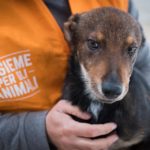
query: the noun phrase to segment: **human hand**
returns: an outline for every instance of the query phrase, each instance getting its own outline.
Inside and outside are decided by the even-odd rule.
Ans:
[[[105,138],[94,139],[90,139],[99,136],[105,135],[113,131],[116,127],[117,126],[113,123],[109,123],[105,124],[93,125],[86,123],[81,123],[76,121],[72,119],[71,115],[75,116],[81,119],[87,120],[90,119],[90,115],[86,113],[80,111],[78,107],[74,106],[73,106],[68,102],[64,100],[61,100],[51,109],[47,115],[46,120],[46,127],[48,136],[54,145],[60,150],[106,150],[119,138],[115,135],[111,135]]]

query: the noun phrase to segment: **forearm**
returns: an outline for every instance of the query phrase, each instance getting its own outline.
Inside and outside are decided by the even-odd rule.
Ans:
[[[14,113],[0,114],[0,149],[5,150],[49,150],[49,147],[46,133],[45,128],[45,117],[47,113],[46,111],[42,111],[44,112],[39,112],[21,113],[17,113],[19,114]]]

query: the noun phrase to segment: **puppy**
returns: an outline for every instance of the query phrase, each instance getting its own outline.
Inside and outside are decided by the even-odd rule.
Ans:
[[[148,92],[150,88],[145,81],[140,72],[134,65],[138,56],[139,51],[143,49],[141,48],[142,42],[142,32],[139,23],[130,15],[120,10],[109,7],[104,8],[98,8],[81,14],[77,14],[71,17],[65,24],[64,32],[67,40],[71,48],[71,55],[69,61],[69,65],[64,86],[62,98],[71,101],[72,104],[78,106],[82,111],[90,113],[92,117],[89,123],[97,123],[115,122],[118,126],[117,131],[116,131],[120,139],[109,149],[113,150],[134,149],[137,149],[131,146],[141,143],[145,143],[140,150],[145,150],[147,148],[143,146],[149,143],[150,129],[150,104]]]

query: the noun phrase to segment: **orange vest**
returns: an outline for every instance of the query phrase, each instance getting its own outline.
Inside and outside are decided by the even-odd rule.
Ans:
[[[37,110],[41,110],[50,108],[60,97],[66,70],[67,65],[67,61],[69,54],[69,49],[62,32],[57,23],[48,9],[42,0],[28,0],[22,1],[14,0],[4,1],[0,1],[0,69],[0,111],[18,111]],[[89,10],[93,8],[105,6],[113,6],[121,9],[127,12],[128,6],[128,0],[71,0],[69,1],[72,13],[78,13]]]

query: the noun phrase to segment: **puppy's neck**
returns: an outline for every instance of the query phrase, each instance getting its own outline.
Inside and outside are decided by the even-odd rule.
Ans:
[[[91,102],[88,108],[87,107],[87,112],[88,112],[92,115],[91,119],[91,123],[96,123],[98,120],[101,113],[103,109],[103,106],[105,106],[101,103],[97,101],[91,101]]]

